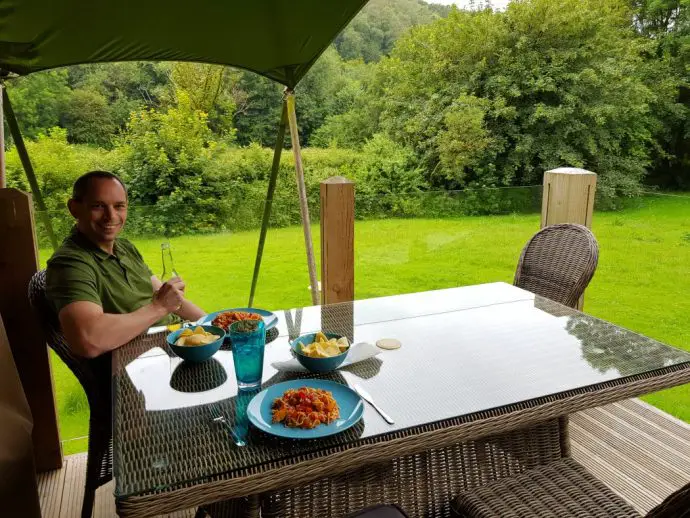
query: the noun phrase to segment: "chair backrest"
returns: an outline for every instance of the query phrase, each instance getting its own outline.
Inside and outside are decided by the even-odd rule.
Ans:
[[[517,286],[570,307],[576,307],[578,301],[594,274],[598,261],[598,244],[592,232],[584,226],[573,224],[559,224],[546,227],[533,236],[522,251],[513,283]]]
[[[111,404],[111,388],[110,354],[93,359],[84,358],[74,354],[61,331],[58,317],[46,297],[46,273],[44,269],[35,273],[29,284],[29,297],[30,303],[44,331],[48,344],[75,375],[84,389],[90,404],[92,419],[99,410],[109,413]]]

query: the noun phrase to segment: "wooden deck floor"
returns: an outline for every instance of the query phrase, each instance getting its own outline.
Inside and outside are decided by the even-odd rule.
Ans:
[[[690,481],[690,426],[638,400],[631,400],[586,411],[572,416],[570,423],[573,456],[613,490],[644,514],[670,494]],[[72,518],[80,515],[85,472],[86,454],[66,456],[64,467],[60,470],[40,475],[39,485],[43,518]],[[113,496],[113,481],[97,490],[93,518],[110,518],[116,516]],[[194,509],[165,516],[172,518],[193,518]]]

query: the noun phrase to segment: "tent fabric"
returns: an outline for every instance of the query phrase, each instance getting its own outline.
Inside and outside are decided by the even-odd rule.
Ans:
[[[189,61],[228,65],[253,71],[292,88],[297,84],[324,50],[365,4],[368,0],[341,0],[334,2],[319,0],[137,0],[104,1],[84,0],[8,0],[0,4],[0,70],[22,74],[73,64],[124,61]]]

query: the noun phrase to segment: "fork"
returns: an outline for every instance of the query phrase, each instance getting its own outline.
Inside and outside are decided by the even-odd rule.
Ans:
[[[242,447],[246,446],[246,443],[235,431],[224,415],[222,413],[217,403],[213,403],[208,406],[212,419],[210,420],[214,423],[222,424],[231,434],[235,443],[238,447]]]

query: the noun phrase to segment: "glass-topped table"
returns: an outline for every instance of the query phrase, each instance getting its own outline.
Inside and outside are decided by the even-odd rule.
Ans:
[[[347,472],[364,465],[380,463],[469,440],[528,427],[584,409],[690,381],[690,354],[500,282],[475,286],[365,300],[279,312],[278,336],[266,346],[263,387],[297,377],[317,377],[311,374],[278,371],[270,364],[290,359],[289,340],[301,334],[323,330],[346,335],[353,342],[375,343],[379,338],[398,338],[403,346],[321,377],[347,384],[363,386],[396,423],[390,426],[367,404],[363,420],[348,431],[326,439],[298,442],[271,438],[247,425],[246,407],[253,394],[238,396],[231,351],[222,349],[211,360],[199,365],[186,365],[167,348],[164,332],[143,336],[113,353],[114,437],[114,474],[120,515],[135,516],[174,511],[212,501],[274,491]]]

